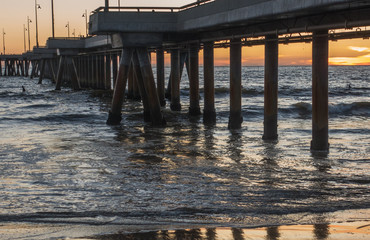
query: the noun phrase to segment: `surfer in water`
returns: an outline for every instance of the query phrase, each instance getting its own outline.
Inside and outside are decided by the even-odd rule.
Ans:
[[[24,86],[22,86],[22,92],[26,92],[26,90]]]

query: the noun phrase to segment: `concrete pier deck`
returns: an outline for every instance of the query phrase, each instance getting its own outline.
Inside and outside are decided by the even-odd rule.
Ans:
[[[130,39],[139,39],[130,36],[136,36],[150,33],[156,37],[157,42],[153,42],[152,38],[148,36],[149,43],[155,44],[159,42],[164,43],[191,41],[224,40],[222,39],[238,36],[263,36],[273,34],[279,34],[305,32],[323,29],[330,29],[349,28],[370,25],[370,2],[355,0],[313,0],[309,1],[299,0],[254,0],[250,1],[240,0],[218,0],[214,1],[203,1],[178,8],[158,8],[154,7],[136,8],[120,8],[119,13],[116,7],[98,8],[90,18],[90,34],[102,34],[125,33],[126,44],[130,44]]]

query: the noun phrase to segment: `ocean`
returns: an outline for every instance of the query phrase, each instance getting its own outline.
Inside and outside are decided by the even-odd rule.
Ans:
[[[242,82],[242,112],[244,121],[240,130],[231,131],[227,129],[229,113],[229,67],[215,67],[215,94],[217,121],[216,126],[205,126],[201,117],[190,117],[187,113],[189,105],[189,86],[185,72],[181,84],[182,112],[169,111],[169,101],[163,111],[167,127],[155,128],[142,120],[142,103],[129,100],[125,101],[122,109],[123,119],[120,126],[106,126],[112,95],[110,91],[85,90],[76,91],[66,88],[55,92],[53,83],[45,79],[42,85],[37,84],[38,79],[33,80],[23,77],[0,77],[0,224],[66,224],[146,226],[151,225],[179,228],[191,226],[248,227],[322,223],[357,219],[354,215],[335,215],[339,212],[354,211],[361,220],[369,221],[370,193],[370,66],[329,66],[329,133],[330,151],[328,155],[315,155],[310,152],[311,130],[311,66],[280,66],[279,71],[279,104],[278,141],[263,142],[263,67],[243,67]],[[203,80],[201,67],[200,85],[201,109],[203,108]],[[167,80],[170,68],[166,69]],[[22,93],[22,85],[27,91]]]

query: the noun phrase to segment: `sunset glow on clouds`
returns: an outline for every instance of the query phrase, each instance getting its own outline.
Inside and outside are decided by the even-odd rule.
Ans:
[[[354,51],[362,52],[367,51],[365,52],[369,52],[369,48],[365,47],[359,47],[349,46],[348,48]]]
[[[361,53],[361,55],[353,57],[332,57],[329,59],[329,63],[332,65],[370,65],[370,47],[364,47],[352,46],[348,46],[348,49],[352,51]]]
[[[28,0],[23,0],[21,5],[18,1],[9,1],[0,8],[0,32],[4,27],[7,54],[21,54],[24,50],[24,43],[27,39],[28,32],[24,32],[23,24],[27,28],[27,15],[33,21],[30,25],[30,35],[31,49],[35,44],[35,14],[34,1]],[[78,35],[85,33],[85,20],[82,16],[86,9],[89,12],[104,4],[104,0],[64,0],[62,1],[55,1],[55,27],[56,37],[67,37],[67,30],[66,25],[69,21],[71,28],[71,33],[74,32]],[[370,65],[370,40],[359,38],[358,39],[331,41],[329,43],[329,64],[334,65]],[[312,61],[312,44],[308,43],[296,43],[287,45],[279,44],[279,65],[311,65]],[[45,45],[47,38],[51,36],[51,11],[50,0],[36,0],[42,7],[39,11],[38,19],[39,21],[39,42],[41,46]],[[264,46],[254,46],[252,47],[243,47],[242,62],[244,66],[264,66]],[[225,48],[220,48],[215,50],[215,65],[229,65],[229,49]],[[180,6],[196,0],[162,0],[155,3],[159,6]],[[139,6],[152,5],[153,1],[145,0],[126,0],[121,2],[122,5],[131,6]],[[118,0],[110,0],[111,5],[116,5]],[[3,45],[0,38],[0,50],[2,53]],[[202,50],[200,53],[200,62],[202,65]]]

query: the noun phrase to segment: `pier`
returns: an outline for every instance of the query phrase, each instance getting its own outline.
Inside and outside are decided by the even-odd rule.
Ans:
[[[228,127],[232,130],[241,128],[243,123],[241,94],[242,70],[242,46],[265,45],[264,133],[261,137],[265,140],[278,140],[278,79],[279,45],[300,42],[312,42],[312,138],[311,147],[312,151],[329,151],[328,84],[328,56],[330,40],[358,38],[369,38],[370,31],[357,31],[357,28],[370,25],[370,2],[354,0],[319,0],[305,1],[267,0],[246,1],[242,0],[202,0],[178,8],[168,7],[123,7],[111,6],[109,0],[105,0],[105,5],[96,9],[90,17],[89,32],[94,37],[82,38],[50,38],[45,47],[39,47],[28,53],[21,55],[5,55],[0,57],[5,70],[0,75],[7,76],[22,76],[39,77],[39,84],[46,77],[55,82],[55,89],[59,90],[67,84],[76,90],[89,88],[94,89],[113,90],[112,104],[107,123],[113,125],[120,124],[122,107],[127,87],[128,91],[127,98],[141,99],[144,107],[144,120],[152,123],[153,126],[165,126],[166,122],[161,109],[166,106],[166,94],[170,101],[170,109],[175,112],[182,110],[180,91],[180,84],[182,72],[185,68],[189,77],[190,101],[189,116],[197,116],[203,114],[203,123],[208,124],[216,124],[214,92],[214,48],[227,46],[230,50],[230,110]],[[202,109],[199,94],[199,51],[203,51],[204,77],[204,101]],[[171,56],[171,70],[166,92],[166,81],[164,71],[164,55],[167,51]],[[156,53],[157,72],[152,71],[150,53]]]

